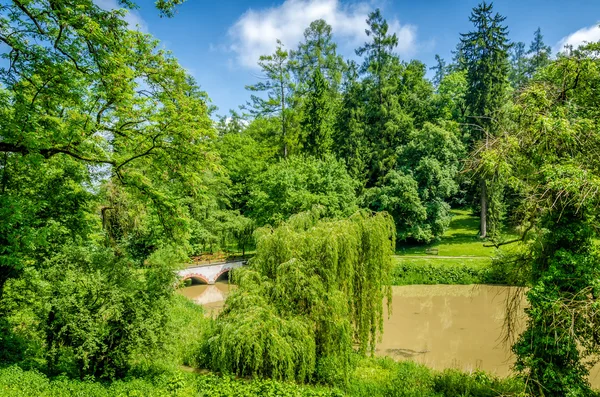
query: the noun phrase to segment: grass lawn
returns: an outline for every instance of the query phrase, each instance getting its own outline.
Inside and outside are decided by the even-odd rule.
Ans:
[[[446,233],[437,241],[427,245],[399,246],[394,258],[395,268],[393,275],[394,285],[417,284],[458,284],[481,283],[503,283],[502,279],[495,276],[489,272],[493,257],[499,253],[495,247],[485,247],[490,243],[479,238],[479,217],[473,215],[470,210],[451,210],[452,220]],[[438,249],[437,255],[425,252],[428,248]],[[512,249],[512,245],[501,247],[506,250]],[[507,240],[516,236],[506,235]]]
[[[426,248],[433,248],[438,249],[438,257],[444,257],[448,256],[457,257],[493,257],[496,253],[496,248],[484,246],[485,240],[479,239],[479,217],[472,215],[470,210],[451,210],[452,219],[448,229],[439,241],[426,245],[422,245],[399,247],[396,253],[400,256],[426,256],[435,258],[434,255],[426,255]],[[512,238],[511,235],[506,237]]]
[[[475,268],[483,268],[489,266],[491,263],[491,257],[481,257],[465,258],[461,257],[451,258],[438,258],[431,256],[416,257],[396,256],[393,259],[396,264],[405,263],[410,263],[414,265],[428,266],[431,265],[439,265],[443,264],[449,266],[458,266],[463,265]]]

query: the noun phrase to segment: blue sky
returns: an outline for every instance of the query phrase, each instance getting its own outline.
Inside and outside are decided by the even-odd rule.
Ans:
[[[468,17],[477,0],[415,0],[411,1],[369,0],[346,1],[342,0],[300,0],[258,1],[225,0],[219,1],[189,0],[178,8],[175,18],[160,18],[151,1],[141,0],[139,9],[131,13],[127,19],[161,40],[163,46],[173,52],[183,66],[193,75],[219,108],[217,114],[224,114],[246,102],[249,96],[243,86],[256,82],[260,72],[254,64],[259,55],[272,52],[277,38],[281,39],[288,48],[295,48],[306,26],[314,19],[324,18],[331,24],[341,53],[353,58],[353,50],[365,41],[364,20],[369,11],[379,7],[399,38],[400,44],[397,51],[403,59],[418,59],[431,66],[436,53],[449,60],[461,33],[472,29]],[[577,45],[583,41],[600,41],[600,0],[499,0],[494,2],[495,10],[505,16],[512,41],[523,41],[528,45],[537,26],[541,27],[545,42],[556,50],[566,42]],[[95,0],[107,8],[116,5],[116,0]]]

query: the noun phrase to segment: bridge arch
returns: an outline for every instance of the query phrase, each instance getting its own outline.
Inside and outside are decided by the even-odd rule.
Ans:
[[[182,281],[191,280],[192,284],[195,282],[199,284],[210,284],[207,278],[204,276],[200,274],[187,274],[182,280]]]
[[[215,278],[215,282],[218,281],[229,281],[229,276],[230,278],[232,268],[225,268],[219,272],[216,276]]]

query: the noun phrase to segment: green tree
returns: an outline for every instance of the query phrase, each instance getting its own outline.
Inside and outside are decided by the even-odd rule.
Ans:
[[[365,107],[366,135],[369,145],[368,186],[372,186],[395,165],[395,149],[401,144],[405,143],[406,137],[412,128],[412,119],[401,109],[398,94],[398,90],[401,66],[398,57],[393,52],[398,44],[398,37],[394,34],[389,34],[389,25],[378,9],[370,14],[367,20],[368,27],[366,31],[367,35],[371,40],[355,51],[357,55],[365,57],[361,70],[364,75],[365,96],[366,102]]]
[[[133,351],[159,343],[161,332],[153,332],[163,324],[173,287],[173,266],[182,261],[189,236],[189,214],[184,202],[199,197],[214,174],[218,174],[218,157],[211,146],[214,135],[208,98],[170,55],[159,48],[156,39],[127,29],[123,10],[105,11],[91,1],[78,2],[76,6],[62,2],[26,1],[0,5],[0,40],[7,46],[0,74],[0,296],[8,287],[12,292],[10,299],[28,294],[34,286],[18,278],[25,274],[38,274],[43,298],[37,302],[37,323],[44,336],[45,355],[50,371],[70,360],[78,375],[93,375],[109,378],[125,374]],[[5,304],[0,304],[0,334],[12,332]],[[180,1],[157,3],[167,16]],[[170,243],[181,246],[176,255],[166,255]],[[1,336],[2,350],[6,339]]]
[[[474,8],[469,19],[474,25],[475,30],[465,34],[461,34],[461,43],[462,61],[467,74],[467,85],[466,101],[468,109],[469,122],[472,126],[470,139],[468,141],[469,145],[483,140],[487,145],[492,137],[496,135],[498,127],[497,119],[501,108],[507,98],[508,76],[509,71],[508,54],[509,47],[507,27],[502,25],[506,18],[497,13],[493,15],[493,7],[491,3],[483,2]],[[481,210],[481,237],[486,237],[489,229],[498,230],[498,225],[492,223],[488,226],[488,214],[495,211],[493,207],[499,207],[498,198],[501,186],[492,186],[489,180],[481,178],[479,182],[479,190]],[[488,200],[488,197],[496,197],[496,200]]]
[[[460,169],[460,162],[463,156],[464,148],[459,138],[457,126],[449,123],[446,125],[447,129],[428,123],[423,128],[412,133],[407,144],[397,149],[398,162],[397,168],[389,172],[380,185],[367,191],[364,199],[370,208],[379,211],[386,211],[392,215],[395,221],[398,239],[425,242],[429,242],[443,234],[450,222],[449,206],[446,201],[459,190],[456,177]]]
[[[444,59],[439,56],[439,54],[435,54],[435,60],[436,64],[428,69],[436,71],[435,72],[432,82],[437,89],[445,76],[448,72],[448,67]]]
[[[526,57],[525,44],[522,42],[518,42],[513,44],[510,54],[511,69],[509,75],[509,79],[513,87],[518,88],[522,87],[528,79],[528,67],[529,69],[528,60]]]
[[[251,188],[248,205],[250,209],[248,215],[260,225],[271,224],[276,224],[296,213],[309,210],[316,205],[323,206],[326,216],[336,218],[348,216],[357,210],[356,197],[355,193],[356,183],[348,174],[343,163],[330,156],[321,159],[305,156],[293,156],[286,160],[280,161],[268,167],[265,172],[255,179]]]
[[[351,61],[345,74],[345,80],[343,84],[343,90],[340,110],[336,121],[333,135],[334,147],[334,151],[337,157],[345,161],[349,174],[363,185],[366,183],[368,162],[370,157],[369,152],[369,146],[366,135],[365,94],[365,88],[359,78],[358,66],[355,62]]]
[[[395,237],[392,219],[384,213],[374,214],[365,211],[359,212],[347,219],[328,221],[319,219],[318,209],[292,217],[277,228],[262,228],[257,233],[257,250],[250,266],[233,273],[239,288],[228,297],[224,310],[217,319],[215,329],[206,346],[206,362],[212,369],[244,376],[262,376],[303,382],[313,380],[330,383],[347,381],[350,374],[352,347],[356,345],[361,353],[374,352],[376,342],[382,331],[384,298],[389,308],[391,297],[390,274]]]
[[[600,45],[592,44],[567,56],[561,56],[546,68],[539,71],[539,76],[518,96],[512,122],[504,135],[489,147],[484,156],[486,167],[494,167],[509,176],[511,181],[519,187],[522,240],[527,243],[524,251],[512,259],[528,270],[529,278],[527,328],[519,338],[513,349],[517,356],[516,367],[529,381],[534,396],[560,395],[593,396],[586,378],[590,369],[589,358],[597,355],[600,350],[598,335],[598,251],[594,241],[598,238],[597,223],[600,177],[598,122],[598,103],[600,99],[595,88],[600,80],[598,56]]]
[[[534,34],[534,38],[530,45],[528,52],[529,57],[528,68],[527,72],[530,79],[538,70],[539,70],[547,66],[550,62],[551,52],[551,48],[545,44],[543,40],[543,36],[541,32],[541,28],[538,27]]]
[[[337,45],[333,42],[331,26],[321,19],[312,22],[304,33],[304,41],[300,43],[297,50],[293,52],[295,76],[298,83],[297,95],[301,114],[300,121],[300,126],[302,133],[302,145],[305,152],[311,155],[321,157],[331,152],[333,126],[339,107],[339,89],[341,78],[346,66],[341,56],[337,55]]]
[[[331,27],[323,18],[312,22],[304,33],[304,41],[299,44],[297,50],[292,52],[291,56],[294,60],[294,71],[296,75],[296,80],[301,84],[310,81],[316,69],[318,69],[326,82],[327,87],[333,92],[337,91],[342,78],[343,73],[346,68],[343,58],[337,54],[337,45],[333,40]]]
[[[272,55],[264,55],[260,57],[258,63],[264,75],[261,82],[245,87],[252,92],[266,92],[266,99],[252,93],[251,100],[245,107],[253,115],[259,117],[272,117],[279,120],[277,131],[279,144],[282,158],[287,158],[291,147],[296,143],[297,137],[293,131],[294,109],[292,104],[295,87],[291,77],[292,61],[289,51],[285,50],[281,41],[277,40],[277,49]]]
[[[308,84],[308,94],[304,101],[304,107],[302,119],[300,125],[303,132],[303,147],[306,153],[313,156],[321,157],[331,152],[333,141],[332,137],[334,116],[333,109],[336,108],[335,98],[328,89],[326,82],[320,70],[316,68]]]

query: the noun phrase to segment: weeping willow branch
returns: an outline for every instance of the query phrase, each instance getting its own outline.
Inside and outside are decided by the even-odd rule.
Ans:
[[[395,229],[393,219],[386,213],[359,212],[345,220],[319,220],[320,210],[297,215],[276,228],[266,227],[256,232],[257,250],[249,268],[238,270],[233,277],[239,288],[228,297],[224,310],[217,319],[214,335],[208,340],[209,364],[213,369],[243,376],[264,376],[282,379],[305,381],[314,379],[316,367],[328,363],[348,376],[350,365],[350,354],[354,345],[362,353],[374,353],[375,345],[383,331],[383,301],[391,308],[391,258],[395,243]]]

